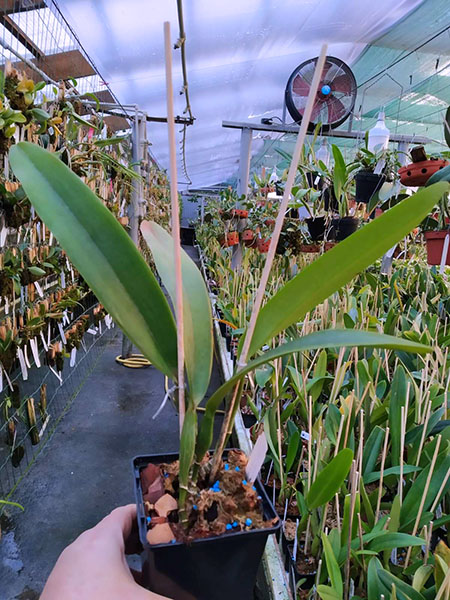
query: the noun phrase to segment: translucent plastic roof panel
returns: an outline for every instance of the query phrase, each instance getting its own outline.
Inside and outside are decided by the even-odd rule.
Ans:
[[[48,8],[28,10],[10,15],[11,19],[15,22],[31,41],[45,54],[52,54],[75,49],[76,45],[68,29],[62,26],[60,18]]]
[[[421,4],[422,0],[380,0],[373,2],[357,0],[192,0],[184,0],[184,13],[188,78],[192,110],[197,121],[187,132],[186,155],[187,171],[195,188],[225,181],[235,174],[239,158],[239,131],[221,128],[222,120],[242,121],[282,115],[285,86],[291,72],[303,61],[318,55],[322,42],[329,42],[328,53],[352,64],[367,46]],[[153,117],[166,115],[163,40],[163,20],[171,21],[173,41],[178,35],[176,1],[143,0],[59,0],[58,4],[105,80],[123,104],[135,103]],[[149,124],[149,137],[153,154],[164,167],[168,166],[168,148],[166,125]],[[180,52],[174,51],[174,79],[175,91],[182,87]],[[186,105],[184,96],[177,93],[175,99],[175,112],[181,116]],[[261,143],[254,142],[254,152],[261,150]],[[180,164],[179,181],[186,181]]]

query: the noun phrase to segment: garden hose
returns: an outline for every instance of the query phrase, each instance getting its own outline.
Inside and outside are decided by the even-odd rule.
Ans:
[[[124,358],[120,355],[116,357],[115,361],[126,367],[131,368],[142,368],[150,366],[152,363],[141,354],[132,354],[128,357]]]

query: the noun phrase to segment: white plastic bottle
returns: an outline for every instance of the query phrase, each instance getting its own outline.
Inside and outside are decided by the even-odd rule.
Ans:
[[[389,129],[385,126],[385,113],[381,110],[378,115],[378,119],[375,126],[369,130],[368,141],[368,150],[375,153],[384,150],[388,148],[390,133]]]

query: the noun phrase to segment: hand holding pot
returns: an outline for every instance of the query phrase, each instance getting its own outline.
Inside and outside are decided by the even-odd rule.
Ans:
[[[145,590],[136,583],[125,559],[125,553],[137,552],[137,546],[133,546],[132,532],[136,517],[136,505],[129,505],[114,510],[93,528],[83,533],[62,552],[46,584],[40,600],[164,600],[164,597]]]

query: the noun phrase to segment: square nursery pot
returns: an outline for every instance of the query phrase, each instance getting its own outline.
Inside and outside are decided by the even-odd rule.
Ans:
[[[444,230],[442,231],[431,231],[425,232],[425,236],[427,252],[427,261],[429,265],[440,265],[444,246],[445,238],[447,234],[450,234],[450,231]],[[446,265],[450,265],[450,244],[449,246],[445,262]]]
[[[346,217],[333,219],[331,228],[332,230],[330,236],[333,239],[340,241],[344,240],[357,230],[359,226],[359,219],[351,216]]]
[[[132,462],[139,534],[143,548],[142,561],[143,584],[147,589],[175,600],[253,600],[257,573],[269,534],[277,533],[281,526],[281,521],[271,528],[226,533],[219,536],[195,540],[188,545],[179,542],[164,544],[150,545],[146,538],[147,529],[140,475],[140,471],[150,463],[157,464],[173,462],[179,458],[177,453],[134,457]],[[262,485],[258,479],[254,483],[261,498],[265,520],[277,518],[275,510],[270,502]]]

